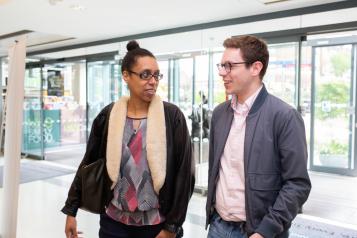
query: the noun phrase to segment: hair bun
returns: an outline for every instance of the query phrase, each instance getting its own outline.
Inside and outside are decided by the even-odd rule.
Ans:
[[[132,40],[130,41],[129,41],[126,47],[128,51],[131,51],[135,49],[140,48],[139,44],[136,42],[138,41]]]

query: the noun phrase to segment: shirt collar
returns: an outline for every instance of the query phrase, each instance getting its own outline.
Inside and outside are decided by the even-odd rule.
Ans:
[[[237,95],[234,94],[232,97],[231,104],[232,109],[236,112],[236,113],[245,115],[248,114],[249,111],[253,105],[254,102],[256,98],[261,90],[263,86],[262,84],[246,101],[242,104],[241,105],[238,101]]]

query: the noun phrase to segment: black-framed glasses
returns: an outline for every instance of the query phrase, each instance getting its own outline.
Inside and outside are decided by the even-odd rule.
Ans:
[[[246,62],[226,62],[222,64],[220,63],[218,63],[217,66],[218,70],[223,70],[223,68],[226,73],[230,73],[233,66],[234,67],[235,65],[246,64],[248,63]]]
[[[158,71],[157,71],[153,73],[152,74],[150,70],[144,70],[143,72],[139,73],[129,70],[128,71],[128,72],[132,73],[140,77],[140,79],[145,80],[150,80],[153,76],[156,81],[162,80],[161,79],[163,78],[163,74],[162,74]]]

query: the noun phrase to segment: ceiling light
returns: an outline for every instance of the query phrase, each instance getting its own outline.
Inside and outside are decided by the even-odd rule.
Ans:
[[[53,5],[53,6],[62,1],[64,0],[49,0],[47,1],[51,4],[49,5]]]
[[[86,9],[84,6],[77,4],[73,5],[71,5],[70,8],[74,10],[81,11]]]

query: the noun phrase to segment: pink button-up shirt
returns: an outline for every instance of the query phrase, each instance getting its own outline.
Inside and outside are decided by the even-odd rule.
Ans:
[[[219,176],[216,192],[216,199],[215,208],[219,215],[226,221],[246,221],[245,202],[245,187],[244,164],[244,146],[246,123],[246,118],[254,102],[262,87],[262,86],[242,104],[238,103],[236,94],[232,97],[231,106],[234,112],[234,118],[231,127],[221,159],[220,163]]]

